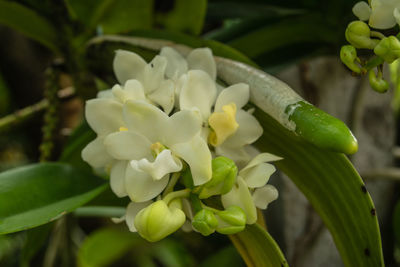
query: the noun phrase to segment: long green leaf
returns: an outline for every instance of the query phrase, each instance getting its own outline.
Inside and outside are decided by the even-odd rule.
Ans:
[[[57,32],[50,22],[44,18],[40,16],[32,10],[26,7],[14,2],[8,1],[0,1],[0,23],[10,27],[35,40],[41,43],[55,52],[58,52],[59,50],[57,46]]]
[[[342,154],[327,151],[316,147],[303,140],[284,128],[264,112],[258,110],[254,113],[265,130],[257,144],[260,149],[280,156],[285,159],[275,163],[279,169],[286,173],[289,177],[304,194],[321,217],[331,234],[346,266],[384,266],[379,227],[374,205],[361,178],[348,159]]]
[[[52,221],[84,204],[103,191],[106,187],[103,181],[92,174],[75,169],[69,165],[57,163],[44,163],[40,164],[35,164],[14,169],[4,172],[0,174],[0,234],[4,234],[23,230],[35,227]]]
[[[245,261],[247,266],[252,267],[263,267],[282,266],[280,267],[289,266],[282,252],[279,247],[274,240],[267,231],[263,230],[258,224],[248,225],[245,230],[229,237]]]

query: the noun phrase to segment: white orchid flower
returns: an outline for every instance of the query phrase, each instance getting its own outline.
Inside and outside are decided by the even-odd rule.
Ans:
[[[371,0],[369,5],[363,1],[358,2],[353,8],[353,12],[359,19],[364,21],[369,20],[369,25],[374,28],[379,29],[388,29],[394,27],[400,20],[399,16],[400,4],[400,0]]]
[[[201,121],[197,113],[190,111],[180,111],[175,113],[170,117],[153,105],[144,102],[127,100],[123,108],[123,117],[128,129],[107,135],[104,143],[108,152],[113,158],[122,161],[117,172],[126,174],[119,177],[114,183],[123,187],[134,202],[141,202],[149,200],[160,194],[168,183],[169,173],[180,171],[182,167],[181,158],[189,165],[195,185],[200,185],[211,179],[211,153],[205,141],[200,137]]]
[[[155,104],[160,106],[168,114],[171,112],[174,106],[175,92],[175,87],[174,82],[165,78],[165,73],[167,65],[167,59],[163,56],[157,56],[148,64],[145,60],[135,53],[122,50],[118,50],[113,62],[114,70],[117,79],[121,85],[125,84],[130,80],[137,80],[143,85],[143,95],[150,101]]]
[[[217,89],[214,81],[201,70],[193,70],[181,76],[180,81],[181,85],[179,102],[181,110],[191,110],[196,107],[203,118],[203,127],[202,136],[207,139],[209,143],[215,147],[216,154],[228,157],[237,163],[249,161],[249,155],[246,150],[246,147],[257,140],[262,134],[263,130],[257,120],[248,112],[242,109],[249,100],[249,89],[248,85],[242,83],[236,84],[222,90],[216,98]],[[215,103],[215,107],[212,109]]]
[[[280,160],[283,158],[267,153],[261,153],[251,160],[244,168],[239,171],[236,183],[230,192],[221,196],[221,200],[225,209],[234,206],[239,206],[246,214],[246,223],[251,224],[255,223],[257,219],[257,207],[261,209],[266,209],[269,203],[278,198],[278,191],[273,185],[266,185],[270,177],[276,170],[274,166],[268,162]]]

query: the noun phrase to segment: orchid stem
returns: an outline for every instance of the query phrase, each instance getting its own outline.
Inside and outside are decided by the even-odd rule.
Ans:
[[[181,198],[188,197],[190,194],[191,190],[189,189],[185,189],[178,191],[169,193],[169,194],[164,197],[163,199],[166,203],[168,205],[173,199],[177,198]]]
[[[174,173],[171,178],[166,188],[163,193],[163,197],[165,197],[165,196],[173,191],[173,189],[180,177],[181,172],[176,172],[178,173]]]

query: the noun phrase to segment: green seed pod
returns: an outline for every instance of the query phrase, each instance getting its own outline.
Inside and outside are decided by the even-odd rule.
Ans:
[[[225,234],[234,234],[244,230],[246,223],[246,215],[245,213],[240,207],[236,206],[231,206],[225,210],[221,211],[216,214],[219,221],[218,226],[216,230],[218,233]]]
[[[215,195],[220,195],[228,193],[231,189],[235,181],[237,174],[238,170],[235,164],[231,159],[224,157],[218,157],[212,160],[212,179],[202,186],[200,191],[199,198],[202,199],[208,198]]]
[[[139,234],[145,239],[151,242],[155,242],[160,240],[171,234],[179,229],[184,223],[186,218],[184,212],[178,208],[180,199],[172,200],[169,207],[166,202],[162,200],[158,200],[142,210],[135,216],[134,224]]]
[[[213,212],[209,210],[205,209],[202,209],[195,215],[192,222],[192,226],[203,235],[207,236],[215,232],[215,228],[216,229],[218,225],[218,221]]]
[[[389,83],[382,78],[381,75],[376,76],[376,75],[373,69],[371,69],[368,75],[370,84],[374,91],[381,93],[385,93],[389,88]]]
[[[354,72],[357,73],[361,73],[362,70],[358,64],[356,64],[356,62],[360,62],[359,58],[357,57],[357,53],[356,48],[350,45],[345,45],[344,47],[343,45],[340,51],[340,58],[343,63],[350,69]]]
[[[385,38],[384,38],[378,43],[374,49],[374,53],[384,59],[387,63],[391,63],[400,57],[400,41],[394,36],[390,36]]]
[[[352,21],[348,26],[345,32],[345,36],[347,41],[356,48],[361,48],[372,49],[376,46],[379,41],[380,40],[375,39],[371,39],[370,35],[371,33],[369,26],[364,22],[360,21]]]

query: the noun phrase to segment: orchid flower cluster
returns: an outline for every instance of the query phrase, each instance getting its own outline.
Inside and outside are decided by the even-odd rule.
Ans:
[[[353,13],[360,19],[350,23],[347,28],[345,34],[346,39],[350,44],[342,47],[340,54],[341,59],[344,64],[355,73],[360,74],[364,74],[368,72],[369,80],[372,88],[376,91],[381,93],[386,92],[389,88],[388,82],[383,79],[382,67],[384,62],[391,63],[400,58],[400,45],[399,34],[387,36],[379,30],[386,30],[391,29],[397,25],[400,25],[400,0],[369,0],[368,3],[364,1],[358,2],[353,8]],[[357,55],[357,49],[369,49],[376,56],[367,61],[361,60]]]
[[[207,48],[194,49],[185,57],[171,47],[164,47],[159,54],[149,63],[133,52],[120,50],[116,52],[113,64],[115,74],[119,83],[108,90],[100,92],[97,98],[87,101],[85,112],[86,119],[91,128],[96,132],[97,138],[86,146],[82,152],[82,158],[95,169],[104,170],[109,173],[111,190],[119,197],[129,197],[131,201],[123,218],[132,232],[136,232],[149,241],[157,241],[180,229],[193,230],[207,236],[215,231],[224,234],[233,234],[243,230],[246,224],[254,224],[257,219],[257,208],[266,209],[269,203],[278,197],[277,189],[267,183],[275,168],[270,162],[282,159],[274,155],[266,153],[260,153],[251,145],[262,135],[263,129],[246,105],[249,100],[249,86],[243,83],[236,84],[225,88],[216,82],[216,65],[211,50]]]

